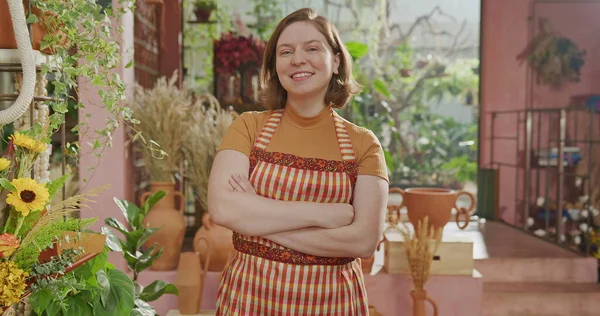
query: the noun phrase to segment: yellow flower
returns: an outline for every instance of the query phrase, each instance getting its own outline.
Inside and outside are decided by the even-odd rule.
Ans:
[[[19,302],[27,286],[26,279],[28,277],[28,273],[17,267],[15,263],[11,261],[0,262],[0,306],[9,306],[18,302]]]
[[[8,168],[11,162],[11,161],[5,158],[0,158],[0,171],[2,171]]]
[[[46,150],[47,147],[45,143],[18,132],[15,132],[10,138],[13,142],[15,146],[27,149],[33,152],[40,153]]]
[[[27,216],[32,211],[42,210],[48,201],[49,197],[48,189],[42,184],[38,184],[35,180],[28,178],[19,178],[14,180],[10,183],[16,188],[16,192],[12,192],[7,195],[6,202],[14,207],[16,211],[20,212],[23,216]]]
[[[20,242],[18,238],[11,234],[0,234],[0,258],[4,258],[9,256],[20,246]]]

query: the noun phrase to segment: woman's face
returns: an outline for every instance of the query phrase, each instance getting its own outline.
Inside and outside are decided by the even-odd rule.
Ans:
[[[314,97],[316,93],[321,93],[324,97],[333,74],[337,74],[339,66],[339,55],[334,55],[324,35],[314,26],[308,22],[297,22],[288,26],[281,34],[278,40],[276,50],[276,69],[280,83],[287,92],[289,97],[294,97],[309,96]]]

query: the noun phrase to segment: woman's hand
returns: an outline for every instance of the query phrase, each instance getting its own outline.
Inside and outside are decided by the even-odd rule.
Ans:
[[[229,180],[229,183],[231,187],[234,191],[246,192],[247,193],[256,194],[256,192],[253,186],[248,179],[244,176],[240,174],[233,174]]]
[[[354,216],[354,209],[351,204],[339,203],[332,203],[330,209],[320,215],[318,219],[320,224],[317,226],[324,228],[337,228],[349,225],[353,222]],[[243,192],[253,194],[257,194],[253,186],[245,176],[238,174],[233,174],[229,181],[231,188],[235,191]]]

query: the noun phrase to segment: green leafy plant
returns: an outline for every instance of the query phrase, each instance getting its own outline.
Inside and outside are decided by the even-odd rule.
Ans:
[[[108,226],[121,233],[124,238],[118,238],[110,228],[103,227],[102,232],[107,235],[107,245],[111,250],[121,252],[126,260],[129,269],[133,274],[133,280],[136,289],[135,294],[135,306],[131,315],[155,315],[154,308],[147,303],[155,300],[159,298],[164,294],[179,294],[178,290],[176,286],[167,282],[160,280],[155,281],[146,287],[142,287],[137,281],[140,273],[150,267],[156,259],[162,255],[163,249],[157,249],[157,244],[143,250],[143,246],[147,239],[159,229],[151,228],[143,225],[143,221],[152,207],[167,194],[163,191],[158,191],[150,196],[141,207],[122,199],[115,198],[115,202],[121,210],[126,221],[125,225],[115,218],[108,218],[104,221]]]
[[[530,66],[537,75],[537,81],[555,88],[559,88],[566,83],[576,83],[580,81],[580,77],[581,69],[585,63],[585,59],[586,51],[579,48],[577,44],[572,40],[562,35],[558,32],[547,18],[539,18],[539,33],[532,40],[524,51],[517,56],[517,59],[521,61],[527,60]]]
[[[33,292],[29,299],[29,303],[32,308],[33,315],[46,316],[94,315],[99,316],[122,316],[139,315],[134,313],[135,287],[130,277],[107,262],[108,256],[108,247],[105,251],[71,272],[65,274],[66,268],[72,263],[77,250],[66,251],[62,255],[55,257],[49,262],[34,265],[31,275],[39,280],[36,285],[32,287]]]
[[[48,89],[53,100],[48,103],[51,108],[50,123],[55,132],[65,121],[65,115],[79,112],[83,114],[77,117],[79,123],[71,130],[81,136],[86,135],[91,148],[84,148],[76,142],[67,144],[69,154],[75,158],[86,153],[92,153],[99,158],[106,147],[110,147],[113,132],[124,122],[134,129],[135,122],[125,102],[125,84],[115,70],[122,66],[130,68],[134,60],[128,61],[126,66],[122,59],[123,53],[118,40],[121,29],[113,26],[112,21],[118,21],[122,15],[131,11],[133,7],[133,0],[120,0],[118,5],[104,6],[97,1],[85,0],[30,0],[32,9],[27,19],[29,24],[38,23],[49,32],[41,42],[40,49],[52,53],[50,61],[41,65],[41,73],[49,79]],[[89,123],[90,115],[86,113],[86,105],[104,108],[109,113],[104,127],[92,130]],[[85,88],[90,88],[97,92],[99,103],[78,97]]]
[[[209,10],[213,10],[217,8],[217,6],[214,0],[195,0],[194,3],[195,8],[200,9]]]

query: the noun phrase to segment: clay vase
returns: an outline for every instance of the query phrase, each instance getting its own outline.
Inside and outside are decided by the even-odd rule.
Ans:
[[[438,316],[438,308],[436,303],[429,297],[427,295],[426,291],[414,290],[410,292],[410,294],[413,300],[413,316],[427,316],[425,302],[429,302],[433,308],[433,316]]]
[[[402,202],[399,208],[406,207],[409,220],[416,230],[418,226],[418,222],[423,220],[427,216],[429,220],[429,226],[435,230],[442,228],[447,224],[450,219],[452,209],[456,208],[458,212],[456,219],[456,223],[460,229],[464,229],[468,226],[471,210],[475,207],[476,203],[475,197],[470,193],[466,191],[458,191],[442,188],[409,188],[405,190],[398,188],[392,188],[389,193],[398,193],[402,195]],[[466,195],[470,198],[471,202],[469,209],[459,208],[456,203],[460,195]],[[461,216],[464,218],[464,223],[460,223]]]
[[[150,195],[158,191],[165,191],[166,195],[153,206],[143,222],[144,225],[148,225],[153,228],[161,228],[153,234],[144,245],[150,247],[158,242],[157,250],[163,248],[163,254],[152,264],[151,269],[157,271],[168,271],[176,269],[185,233],[184,208],[184,198],[182,193],[175,190],[175,184],[168,182],[154,182],[150,184],[150,191],[142,193],[141,200],[142,205]],[[179,199],[179,207],[176,207],[175,200],[177,196]]]
[[[215,224],[208,213],[205,213],[202,218],[202,226],[197,231],[194,237],[194,251],[198,253],[202,263],[208,266],[208,271],[215,272],[222,272],[226,263],[234,249],[232,241],[233,232],[229,229]],[[203,242],[202,238],[206,238],[208,243]],[[211,244],[211,248],[207,248],[207,244]],[[209,255],[211,259],[209,263],[207,260]]]
[[[361,266],[363,274],[370,274],[372,270],[375,258],[374,259],[375,254],[374,254],[370,257],[365,259],[361,259]],[[377,246],[376,251],[379,251],[382,243],[385,241],[385,235],[382,240],[379,242]]]
[[[207,273],[207,264],[202,267],[198,253],[190,252],[183,252],[180,256],[177,271],[177,275],[175,284],[179,290],[178,303],[179,313],[182,315],[189,315],[198,314],[200,311],[203,293],[203,289]],[[210,242],[205,238],[203,238],[206,243],[208,248],[210,249]],[[210,253],[206,260],[208,264],[210,261]]]

